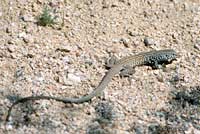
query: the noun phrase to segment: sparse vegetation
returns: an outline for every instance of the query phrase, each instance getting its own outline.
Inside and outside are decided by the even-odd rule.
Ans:
[[[52,16],[51,13],[50,9],[47,7],[45,7],[42,14],[38,17],[38,24],[42,26],[49,26],[55,24],[55,22],[56,16]]]

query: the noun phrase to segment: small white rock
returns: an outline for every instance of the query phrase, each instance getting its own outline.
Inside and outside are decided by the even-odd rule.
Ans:
[[[75,69],[74,68],[70,68],[66,71],[69,73],[74,73],[75,71]]]
[[[28,35],[24,32],[22,32],[18,34],[19,39],[20,38],[23,38],[27,36]]]
[[[9,124],[6,126],[7,130],[12,130],[13,128],[14,127],[10,124]]]
[[[121,37],[120,42],[123,43],[125,47],[129,47],[129,42],[130,42],[128,38],[122,38]]]
[[[33,43],[34,41],[33,37],[30,35],[28,35],[24,37],[23,40],[27,43]]]
[[[33,22],[34,21],[34,17],[28,14],[25,14],[22,19],[24,20],[22,21],[29,22]]]
[[[67,66],[66,64],[63,69],[66,70],[70,69],[69,68],[68,64]]]
[[[156,41],[155,43],[154,39],[147,37],[145,37],[144,40],[145,47],[146,46],[156,45]]]
[[[70,72],[67,76],[69,80],[70,80],[74,82],[80,83],[81,81],[81,77],[77,75],[71,73]]]
[[[65,52],[69,52],[74,50],[74,47],[67,45],[64,45],[60,46],[58,49],[57,47],[57,51]]]
[[[66,63],[70,63],[70,60],[68,56],[66,56],[62,58],[63,62]]]
[[[121,40],[117,38],[113,38],[115,39],[112,39],[113,44],[114,43],[117,43]]]
[[[23,39],[25,43],[33,43],[34,41],[33,37],[32,36],[32,35],[25,33],[27,32],[21,32],[23,33],[19,33],[18,36],[18,37]]]
[[[9,45],[8,48],[7,48],[10,53],[14,52],[15,50],[15,46],[13,45]]]
[[[194,43],[194,48],[200,51],[200,39],[197,39],[195,45]]]

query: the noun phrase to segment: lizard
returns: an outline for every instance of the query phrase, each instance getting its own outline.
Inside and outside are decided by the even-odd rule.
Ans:
[[[102,79],[98,86],[89,94],[84,96],[80,98],[65,98],[50,96],[45,96],[41,95],[37,96],[32,96],[21,98],[15,101],[11,106],[8,111],[7,118],[6,116],[6,121],[8,121],[11,114],[12,108],[19,103],[23,103],[30,100],[38,100],[42,99],[51,100],[49,99],[54,100],[65,103],[75,103],[77,104],[86,102],[91,100],[93,97],[98,96],[99,96],[101,92],[105,89],[108,84],[112,79],[112,77],[123,69],[123,67],[127,66],[131,66],[133,67],[145,65],[150,66],[154,69],[157,69],[163,67],[160,65],[170,64],[174,59],[175,61],[177,57],[177,53],[172,49],[166,49],[162,50],[155,50],[147,52],[143,52],[138,54],[126,57],[123,58],[117,61],[109,70]]]

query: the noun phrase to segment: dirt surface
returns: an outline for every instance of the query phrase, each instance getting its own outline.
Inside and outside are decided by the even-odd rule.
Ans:
[[[46,133],[51,134],[55,133],[66,134],[94,134],[98,133],[103,134],[107,133],[112,134],[157,133],[172,134],[177,133],[196,134],[200,133],[200,63],[200,0],[194,0],[93,0],[52,0],[48,1],[44,0],[1,0],[0,9],[0,133],[18,134],[27,133]],[[122,78],[116,75],[113,80],[104,91],[103,97],[95,98],[90,102],[79,104],[65,104],[54,101],[41,100],[17,105],[13,110],[11,118],[9,122],[5,123],[8,108],[18,97],[22,97],[34,95],[46,95],[68,97],[80,97],[91,92],[99,83],[107,70],[105,68],[105,62],[112,54],[119,58],[138,53],[152,50],[169,49],[174,49],[179,55],[178,59],[163,69],[153,70],[149,67],[143,66],[135,68],[135,73],[129,77]],[[51,10],[51,14],[56,17],[55,21],[56,23],[50,26],[44,26],[38,25],[38,16],[40,16],[46,6]]]

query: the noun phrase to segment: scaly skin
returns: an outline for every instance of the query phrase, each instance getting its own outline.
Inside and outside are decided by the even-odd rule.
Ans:
[[[13,103],[11,107],[9,108],[8,113],[6,120],[8,121],[11,113],[12,108],[19,103],[22,103],[31,100],[38,100],[43,99],[50,100],[50,99],[58,101],[65,103],[82,103],[86,102],[90,100],[94,97],[99,95],[106,87],[108,84],[112,79],[112,77],[119,72],[125,66],[129,65],[134,67],[137,66],[146,65],[151,66],[154,68],[159,68],[161,64],[166,63],[164,64],[168,64],[170,63],[174,60],[176,59],[177,55],[175,51],[171,49],[165,49],[167,50],[152,51],[148,52],[140,53],[136,55],[127,57],[121,59],[115,64],[112,67],[108,72],[103,78],[94,91],[89,94],[80,98],[64,98],[49,96],[31,96],[22,98]]]

